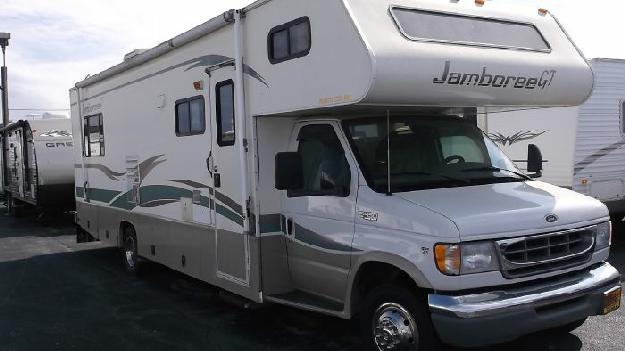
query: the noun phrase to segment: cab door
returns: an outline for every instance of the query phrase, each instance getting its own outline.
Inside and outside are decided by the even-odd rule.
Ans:
[[[339,137],[341,133],[338,123],[331,121],[296,124],[289,151],[298,153],[302,159],[303,177],[303,189],[284,191],[282,206],[285,221],[284,230],[287,242],[288,265],[294,287],[299,290],[343,302],[348,275],[351,267],[352,243],[353,238],[357,187],[357,179],[355,161],[344,151],[349,149],[347,143]]]

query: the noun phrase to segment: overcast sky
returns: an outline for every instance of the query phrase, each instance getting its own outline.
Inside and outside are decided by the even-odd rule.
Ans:
[[[253,0],[187,0],[165,1],[143,0],[0,0],[0,32],[11,32],[12,38],[7,53],[7,65],[10,71],[10,108],[15,109],[68,109],[68,89],[87,75],[97,73],[121,61],[124,54],[136,48],[150,48],[207,20],[231,8],[242,8]],[[513,7],[523,6],[547,8],[557,16],[588,58],[601,57],[625,58],[625,47],[622,36],[625,1],[619,0],[489,0]],[[11,116],[13,121],[30,112],[13,110]],[[467,3],[474,0],[459,0]]]

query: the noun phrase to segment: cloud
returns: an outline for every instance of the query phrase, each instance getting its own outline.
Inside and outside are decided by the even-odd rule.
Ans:
[[[10,108],[23,108],[69,109],[68,89],[87,75],[97,73],[122,61],[124,54],[138,48],[150,48],[187,30],[231,8],[241,8],[250,1],[236,0],[209,1],[203,0],[180,0],[173,2],[159,2],[143,0],[128,1],[124,0],[1,0],[0,5],[0,31],[10,31],[12,36],[7,53],[7,63],[9,74]],[[17,119],[30,111],[11,111],[12,119]]]

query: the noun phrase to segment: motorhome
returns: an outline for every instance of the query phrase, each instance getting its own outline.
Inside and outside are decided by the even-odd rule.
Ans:
[[[10,123],[0,131],[7,132],[7,148],[3,154],[2,163],[6,176],[3,180],[5,201],[11,213],[25,206],[33,206],[41,210],[73,209],[75,204],[74,193],[74,158],[71,120],[66,116],[46,113],[39,115],[32,115],[18,121]]]
[[[229,11],[151,49],[132,52],[119,64],[77,83],[70,91],[73,131],[83,140],[75,150],[78,235],[121,247],[127,271],[136,272],[146,260],[160,263],[257,303],[277,303],[347,319],[360,317],[366,347],[375,350],[433,350],[440,341],[455,345],[474,346],[515,339],[521,335],[550,328],[576,329],[588,316],[606,314],[620,307],[620,274],[608,263],[611,229],[607,208],[598,200],[530,178],[540,173],[540,153],[532,149],[529,175],[522,173],[476,125],[477,109],[492,106],[576,106],[587,100],[593,84],[592,69],[555,18],[546,10],[511,11],[493,4],[415,0],[261,0],[241,9]]]
[[[621,221],[625,215],[625,60],[600,58],[589,60],[594,73],[594,89],[589,99],[581,106],[542,108],[487,108],[483,117],[479,119],[480,125],[508,156],[518,163],[522,170],[527,163],[526,154],[529,143],[540,146],[545,160],[542,180],[559,186],[568,188],[603,201],[608,207],[614,221]]]

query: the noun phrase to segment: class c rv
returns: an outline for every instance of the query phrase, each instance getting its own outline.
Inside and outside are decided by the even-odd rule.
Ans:
[[[4,195],[9,212],[13,213],[24,207],[35,207],[42,211],[74,208],[74,157],[71,120],[67,116],[45,113],[41,115],[30,115],[19,121],[10,123],[1,129],[0,132],[6,132],[6,147],[2,157]]]
[[[347,319],[360,318],[366,347],[373,350],[434,350],[439,343],[474,346],[508,341],[531,332],[548,329],[573,330],[588,317],[617,310],[621,297],[620,273],[608,263],[611,229],[607,207],[598,200],[536,180],[542,163],[540,149],[531,149],[532,166],[523,174],[477,126],[477,109],[496,106],[577,106],[587,99],[594,83],[591,67],[553,16],[545,11],[510,12],[495,5],[421,0],[260,0],[242,9],[229,11],[151,49],[132,52],[123,62],[76,84],[70,92],[74,133],[83,139],[75,150],[78,239],[93,239],[121,247],[126,268],[133,273],[147,260],[159,263],[257,303],[277,303]]]
[[[542,180],[559,186],[568,188],[600,200],[608,206],[613,221],[619,223],[625,215],[625,60],[619,59],[596,58],[589,61],[594,73],[594,89],[589,99],[581,106],[540,108],[486,108],[485,119],[480,119],[482,127],[493,141],[499,144],[503,151],[522,167],[527,165],[526,152],[530,143],[540,146],[544,157],[544,168]]]

